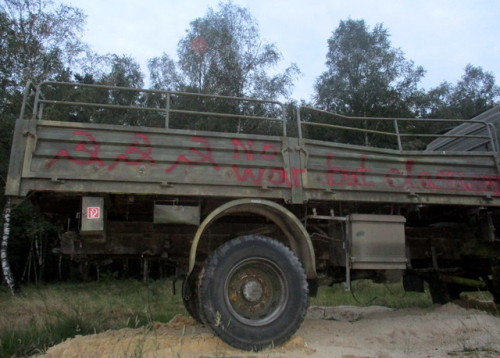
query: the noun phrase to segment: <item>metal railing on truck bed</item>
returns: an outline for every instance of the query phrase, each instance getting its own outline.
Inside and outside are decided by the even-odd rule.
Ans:
[[[235,197],[241,196],[279,198],[287,200],[289,196],[288,159],[281,151],[287,139],[287,124],[282,103],[272,101],[201,94],[70,83],[45,82],[36,86],[31,84],[27,87],[20,117],[16,125],[6,193],[12,196],[25,196],[34,191],[49,191],[71,193],[123,193],[136,194]]]
[[[285,104],[277,101],[186,92],[138,89],[134,88],[88,84],[55,82],[44,82],[37,86],[31,83],[27,85],[20,118],[25,118],[25,110],[27,106],[32,109],[32,118],[75,121],[82,122],[133,125],[162,128],[223,131],[236,133],[258,131],[264,129],[264,133],[254,134],[271,134],[287,136],[287,122],[293,126],[287,119]],[[432,141],[438,138],[480,140],[487,143],[485,150],[500,151],[495,127],[491,121],[480,120],[364,117],[346,116],[302,105],[297,111],[297,122],[292,131],[296,136],[345,143],[405,150],[422,150]],[[270,127],[246,126],[241,120],[257,120],[278,123],[279,127],[270,132]],[[457,132],[448,130],[462,124],[474,125],[478,130]],[[67,116],[63,119],[60,111],[46,111],[47,106],[66,107]],[[229,118],[231,123],[212,125],[206,122]],[[33,106],[29,106],[30,93],[32,97]],[[196,118],[203,119],[204,128]],[[120,116],[120,112],[126,111],[124,116]]]
[[[492,121],[470,120],[349,117],[303,106],[298,112],[299,132],[307,151],[304,161],[308,179],[304,181],[304,200],[327,200],[357,202],[474,205],[498,205],[500,171],[497,132]],[[433,150],[431,145],[440,141],[459,141],[480,142],[483,146],[481,151]],[[466,133],[451,131],[454,126],[460,127],[469,126],[482,129]],[[495,120],[500,123],[500,115]]]
[[[20,118],[25,118],[25,110],[28,106],[32,111],[32,118],[75,121],[94,123],[131,125],[162,128],[183,129],[278,135],[287,136],[287,123],[294,127],[293,121],[287,121],[286,107],[283,103],[276,101],[186,92],[182,92],[74,83],[52,82],[43,82],[38,86],[28,83]],[[424,150],[431,141],[438,138],[447,139],[478,140],[488,144],[484,146],[484,151],[499,151],[499,144],[495,127],[491,121],[480,120],[364,117],[346,116],[302,105],[297,111],[297,122],[292,131],[296,136],[342,143],[405,150]],[[279,127],[253,126],[242,123],[242,120],[253,120],[278,123]],[[473,126],[477,130],[448,131],[462,124]],[[50,110],[46,113],[48,107],[67,107],[66,116],[60,111]],[[220,119],[229,120],[221,125]],[[30,93],[33,104],[29,105]]]
[[[245,197],[278,199],[293,203],[301,203],[311,200],[329,201],[334,200],[407,203],[458,203],[466,205],[495,205],[499,195],[498,140],[491,124],[480,121],[348,117],[307,107],[299,108],[296,120],[288,120],[286,106],[279,102],[193,93],[150,90],[71,83],[45,82],[39,85],[27,87],[21,115],[16,128],[9,171],[7,195],[24,196],[33,191],[120,193],[187,196]],[[448,153],[426,151],[428,143],[440,138],[480,140],[489,142],[489,151]],[[465,123],[485,127],[481,134],[459,135],[446,131],[452,125]]]
[[[319,139],[336,142],[402,150],[425,150],[431,142],[435,142],[438,139],[444,140],[481,141],[484,151],[499,151],[499,147],[496,128],[493,123],[473,118],[469,120],[457,119],[392,118],[376,117],[356,117],[337,114],[310,107],[304,106],[298,110],[299,138],[304,135],[314,139]],[[461,131],[457,132],[449,130],[458,126],[463,127],[472,126],[477,130]],[[500,116],[496,115],[496,121],[500,123]]]
[[[259,134],[272,134],[286,136],[287,130],[283,104],[277,101],[196,93],[145,89],[89,84],[54,82],[44,82],[37,86],[31,83],[27,85],[20,118],[25,118],[27,107],[31,109],[31,119],[38,119],[103,124],[114,124],[157,128],[201,130],[228,132],[255,132]],[[255,123],[267,122],[265,126]]]

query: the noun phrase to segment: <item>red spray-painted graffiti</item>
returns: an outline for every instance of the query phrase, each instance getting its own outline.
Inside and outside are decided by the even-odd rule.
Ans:
[[[454,170],[439,170],[434,173],[424,170],[415,170],[415,162],[408,159],[405,163],[405,168],[391,168],[385,172],[379,173],[386,181],[380,182],[376,186],[385,186],[395,190],[407,190],[462,191],[474,193],[490,193],[496,196],[500,196],[500,187],[499,182],[500,176],[496,175],[488,175],[468,176],[462,172]],[[367,178],[368,173],[374,174],[375,170],[371,168],[367,168],[367,160],[368,156],[364,154],[360,156],[359,166],[354,168],[346,168],[334,166],[335,154],[328,154],[326,159],[327,177],[328,186],[337,186],[374,187],[375,183]],[[372,179],[376,177],[373,174]]]
[[[113,163],[108,168],[109,171],[112,171],[120,162],[124,162],[128,165],[138,165],[148,161],[152,165],[156,165],[155,160],[151,157],[152,149],[149,140],[148,136],[141,134],[135,134],[135,136],[143,141],[142,145],[137,141],[133,141],[127,149],[124,154],[118,155]],[[134,153],[140,156],[139,158],[135,160],[128,157]]]
[[[240,182],[249,182],[261,186],[267,182],[276,186],[295,187],[300,187],[300,182],[299,174],[304,173],[305,170],[298,168],[291,167],[291,175],[285,169],[280,167],[270,168],[259,168],[248,166],[233,165],[232,169],[235,175],[236,180]],[[257,160],[262,160],[271,162],[279,159],[280,152],[277,147],[271,144],[267,143],[262,144],[261,150],[253,150],[254,143],[251,139],[244,142],[238,139],[232,139],[234,153],[232,159],[240,161],[244,157],[240,155],[242,151],[247,164],[251,164]]]
[[[251,182],[256,185],[262,186],[266,179],[270,183],[277,186],[283,185],[287,187],[300,187],[300,181],[299,174],[305,173],[306,171],[302,169],[294,168],[291,169],[291,176],[283,168],[271,168],[266,169],[260,168],[256,169],[252,168],[240,168],[234,164],[232,168],[236,178],[239,182]]]
[[[360,167],[353,169],[334,167],[332,161],[333,163],[334,155],[329,153],[327,156],[326,168],[327,166],[327,176],[328,184],[332,186],[341,185],[357,186],[372,187],[375,185],[373,182],[369,182],[365,175],[373,170],[366,168],[366,155],[361,155],[361,160]]]
[[[189,150],[194,158],[195,159],[190,159],[183,155],[179,155],[175,162],[168,168],[164,170],[167,174],[172,172],[176,169],[178,165],[182,163],[191,164],[197,164],[201,163],[206,162],[210,163],[215,170],[220,170],[220,168],[215,162],[212,153],[210,145],[207,139],[200,137],[193,137],[192,142],[198,143],[202,144],[204,148],[202,150],[192,147]]]
[[[234,157],[235,161],[240,159],[240,150],[243,150],[245,153],[247,161],[255,161],[256,157],[253,147],[254,142],[251,140],[247,140],[245,143],[238,139],[232,139],[234,151]],[[263,145],[259,155],[261,159],[268,161],[273,161],[277,159],[279,155],[279,151],[277,147],[271,144],[265,143]]]
[[[484,193],[500,197],[499,175],[467,175],[460,171],[452,169],[440,169],[433,172],[426,170],[420,170],[413,160],[407,160],[403,166],[382,170],[369,166],[376,161],[370,161],[368,155],[361,153],[358,166],[344,167],[336,163],[337,156],[329,152],[326,156],[326,182],[328,186],[371,187],[384,187],[397,191],[402,190],[461,191],[473,193]],[[302,175],[306,173],[306,169],[292,167],[288,169],[282,165],[286,157],[277,145],[264,142],[255,142],[251,140],[231,139],[233,163],[227,163],[225,171],[221,174],[224,178],[231,177],[237,182],[246,183],[257,186],[300,187]],[[96,165],[100,167],[106,167],[109,172],[114,171],[121,163],[128,166],[143,165],[157,166],[148,134],[139,133],[133,134],[129,144],[123,152],[109,159],[101,159],[101,145],[92,133],[76,129],[72,134],[81,140],[70,149],[61,148],[51,160],[46,163],[46,167],[53,167],[60,159],[66,159],[77,165]],[[210,169],[222,172],[222,163],[228,159],[218,160],[215,155],[226,156],[224,149],[214,153],[210,142],[207,138],[195,136],[190,139],[192,144],[186,153],[179,154],[174,162],[163,171],[167,175],[171,175],[182,165],[192,166],[206,163]],[[165,153],[166,149],[157,148],[156,151]]]
[[[500,187],[498,182],[500,178],[498,175],[489,175],[467,176],[463,172],[452,170],[440,170],[435,173],[431,173],[425,170],[419,171],[414,171],[414,163],[411,159],[405,162],[405,169],[392,168],[386,173],[385,178],[387,186],[391,188],[400,189],[418,189],[441,190],[456,190],[474,193],[491,193],[496,196],[500,195]]]
[[[72,135],[81,136],[86,138],[74,147],[73,150],[76,152],[81,152],[86,153],[90,158],[86,160],[75,159],[66,149],[62,149],[46,164],[49,168],[51,166],[61,158],[65,157],[75,164],[84,165],[96,163],[100,166],[104,166],[104,162],[99,159],[98,156],[100,149],[100,145],[96,141],[93,135],[87,132],[83,131],[74,131]]]
[[[240,163],[230,166],[230,170],[234,173],[235,180],[239,182],[248,182],[255,185],[261,186],[270,184],[275,186],[300,187],[300,175],[306,171],[299,168],[291,168],[290,172],[279,166],[280,151],[278,147],[269,143],[260,143],[258,150],[254,148],[254,142],[250,140],[244,141],[237,139],[232,139],[233,153],[233,159]],[[100,159],[101,146],[92,134],[84,131],[73,131],[74,136],[82,136],[83,140],[69,151],[62,148],[45,166],[52,167],[60,158],[65,158],[78,165],[88,165],[96,163],[100,166],[105,166],[104,161]],[[199,165],[207,162],[213,170],[218,171],[222,169],[214,157],[210,142],[205,137],[191,137],[192,145],[187,153],[178,155],[175,161],[163,171],[168,175],[175,172],[180,165]],[[153,150],[148,136],[144,134],[134,134],[134,139],[123,153],[116,156],[113,162],[107,166],[107,171],[113,171],[121,163],[128,165],[137,165],[142,164],[157,165],[153,155]],[[267,162],[276,162],[277,167],[269,166],[264,168],[253,165],[257,160],[263,160]],[[87,158],[81,159],[83,153]]]
[[[48,162],[46,164],[47,167],[52,167],[60,158],[67,158],[72,162],[79,165],[87,165],[96,163],[100,166],[105,166],[104,162],[99,157],[101,147],[92,134],[84,131],[74,131],[73,135],[78,136],[82,136],[85,138],[80,143],[74,146],[72,150],[76,153],[77,152],[86,153],[84,154],[89,156],[87,160],[77,159],[65,149],[60,149],[56,155]],[[143,134],[135,134],[134,137],[140,139],[131,142],[124,154],[117,155],[113,163],[108,166],[108,171],[113,171],[118,164],[122,162],[128,165],[139,165],[144,163],[148,163],[151,165],[157,165],[152,157],[152,148],[150,144],[148,136]],[[135,159],[130,158],[135,155],[139,155],[139,158]],[[140,141],[144,142],[141,145]]]

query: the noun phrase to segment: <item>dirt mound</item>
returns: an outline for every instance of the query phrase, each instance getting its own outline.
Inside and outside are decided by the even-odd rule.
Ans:
[[[317,307],[311,308],[305,321],[295,336],[287,344],[257,353],[240,351],[229,346],[213,335],[209,329],[195,322],[192,318],[177,315],[168,324],[156,323],[147,328],[111,331],[89,336],[78,336],[49,349],[43,358],[73,358],[102,357],[117,358],[134,357],[191,358],[240,357],[249,358],[280,357],[301,358],[305,357],[318,358],[385,358],[408,357],[418,358],[437,357],[478,357],[491,358],[500,356],[500,318],[477,310],[468,310],[454,304],[449,304],[425,309],[390,310],[382,307],[376,308],[342,307],[329,308]]]

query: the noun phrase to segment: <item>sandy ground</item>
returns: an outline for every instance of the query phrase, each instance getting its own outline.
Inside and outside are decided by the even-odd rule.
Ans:
[[[242,351],[232,348],[213,335],[209,329],[198,324],[189,317],[177,316],[167,324],[156,323],[147,329],[125,329],[88,336],[78,336],[49,349],[43,358],[131,357],[192,358],[319,358],[387,358],[492,357],[500,357],[500,318],[475,309],[465,309],[453,303],[426,309],[413,309],[393,310],[382,307],[331,307],[327,308],[315,307],[310,308],[306,319],[299,330],[290,341],[282,346],[266,350],[258,353]]]

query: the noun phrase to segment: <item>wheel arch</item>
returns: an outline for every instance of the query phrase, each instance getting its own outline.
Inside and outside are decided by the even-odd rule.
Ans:
[[[206,229],[213,223],[222,217],[230,214],[239,213],[249,213],[264,216],[278,226],[287,239],[291,249],[299,259],[304,267],[308,279],[312,280],[317,278],[315,260],[315,256],[312,241],[305,227],[293,213],[281,205],[272,201],[256,199],[238,199],[226,203],[213,210],[202,222],[198,228],[194,236],[190,251],[188,277],[195,267],[198,246]]]

